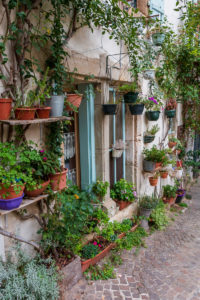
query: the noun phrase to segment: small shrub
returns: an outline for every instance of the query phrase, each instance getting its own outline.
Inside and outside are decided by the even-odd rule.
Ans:
[[[81,253],[81,257],[85,259],[89,259],[95,257],[100,251],[100,247],[97,245],[99,244],[89,243],[87,245],[83,246]]]
[[[161,200],[158,205],[156,207],[152,212],[150,217],[151,221],[153,224],[154,228],[158,229],[159,230],[163,230],[167,225],[169,221],[169,219],[166,214],[166,211],[164,203]]]

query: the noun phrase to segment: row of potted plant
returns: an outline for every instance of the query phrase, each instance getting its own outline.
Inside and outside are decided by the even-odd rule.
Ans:
[[[57,156],[53,153],[47,150],[37,150],[33,148],[34,144],[33,143],[17,146],[12,142],[8,143],[0,143],[0,209],[9,210],[19,207],[25,194],[29,197],[34,197],[38,196],[44,192],[49,184],[53,191],[65,189],[66,185],[66,179],[67,169],[63,169]]]

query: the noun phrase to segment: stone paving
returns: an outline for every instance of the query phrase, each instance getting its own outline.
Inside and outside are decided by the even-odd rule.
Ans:
[[[164,231],[157,231],[146,239],[147,248],[142,248],[137,256],[134,255],[134,249],[131,251],[124,251],[122,256],[124,263],[116,269],[117,278],[104,281],[97,281],[90,284],[83,279],[69,291],[66,291],[64,298],[66,300],[200,300],[200,184],[192,187],[192,192],[193,198],[189,207],[184,214],[177,216],[175,221]]]

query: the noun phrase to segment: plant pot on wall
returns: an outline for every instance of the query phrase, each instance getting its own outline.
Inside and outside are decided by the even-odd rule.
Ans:
[[[153,69],[148,69],[144,71],[143,74],[144,78],[148,80],[154,80],[155,78],[155,70]]]
[[[157,121],[159,119],[160,111],[146,111],[146,116],[149,121]]]
[[[117,113],[117,104],[103,104],[102,106],[104,114],[107,115],[116,115]]]
[[[144,143],[150,143],[154,141],[155,137],[156,136],[149,135],[145,135],[144,138]]]
[[[151,172],[155,170],[156,163],[151,161],[143,160],[143,168],[144,172]]]
[[[158,182],[158,178],[150,177],[149,176],[149,181],[151,186],[156,186]]]
[[[160,175],[162,179],[166,179],[168,176],[168,172],[166,171],[160,171]]]
[[[142,115],[144,108],[144,104],[137,104],[133,105],[129,105],[129,109],[131,113],[131,115]]]
[[[36,108],[27,107],[23,107],[21,108],[16,108],[15,111],[15,118],[18,120],[33,120],[35,118]]]
[[[50,116],[53,117],[61,117],[63,114],[64,103],[65,95],[52,95],[50,99],[46,100],[46,105],[47,107],[51,107],[51,109]]]
[[[12,99],[2,98],[0,98],[0,120],[6,120],[10,119],[11,112],[12,106]]]
[[[113,149],[112,152],[112,157],[115,158],[120,158],[122,155],[124,150],[120,149]]]
[[[156,32],[158,33],[153,33],[152,36],[152,40],[154,45],[157,46],[161,46],[163,43],[165,38],[165,34],[163,33],[162,33]]]
[[[129,92],[125,94],[124,97],[124,102],[127,103],[135,103],[138,97],[139,93],[140,92]]]
[[[168,142],[169,149],[170,148],[172,148],[176,146],[177,142]]]
[[[67,94],[67,102],[71,103],[71,104],[77,108],[79,108],[80,105],[82,100],[83,96],[82,94]],[[67,111],[73,111],[73,110],[66,102],[66,106],[65,107]]]
[[[56,172],[58,173],[52,174],[50,176],[50,181],[51,187],[53,191],[61,190],[65,188],[66,188],[66,177],[68,170],[69,169],[66,169],[61,172]]]
[[[173,110],[165,110],[165,114],[167,117],[168,118],[174,118],[176,115],[176,110],[175,109]]]

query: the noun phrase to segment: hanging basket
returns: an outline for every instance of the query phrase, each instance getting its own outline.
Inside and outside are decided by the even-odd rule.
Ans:
[[[147,80],[154,80],[155,78],[155,70],[153,69],[148,69],[144,71],[143,74],[144,78]]]
[[[144,172],[151,172],[155,170],[156,163],[151,161],[143,160],[143,168]]]
[[[159,119],[160,111],[146,111],[146,116],[149,121],[157,121]]]
[[[176,115],[176,110],[165,110],[165,114],[167,117],[168,118],[174,118]]]
[[[144,137],[144,143],[150,143],[154,141],[155,137],[155,136],[148,135],[150,136],[147,135],[145,136]]]
[[[124,97],[124,102],[127,103],[135,103],[138,97],[139,93],[140,92],[129,92],[125,94]]]
[[[104,114],[107,115],[116,115],[117,113],[117,104],[103,104],[102,106]]]
[[[165,38],[165,34],[163,33],[153,33],[152,36],[152,40],[154,45],[157,46],[161,46],[163,43]]]
[[[117,149],[113,149],[112,152],[112,157],[115,158],[120,158],[121,157],[124,150],[119,149],[121,150]]]
[[[131,115],[142,115],[144,108],[144,104],[137,104],[133,105],[129,105],[129,109],[131,113]]]
[[[151,186],[156,186],[158,182],[158,178],[150,177],[149,176],[149,181]]]

